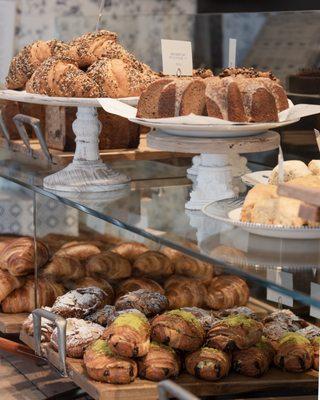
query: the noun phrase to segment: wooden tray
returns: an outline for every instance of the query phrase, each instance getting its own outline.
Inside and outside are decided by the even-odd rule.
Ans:
[[[23,321],[26,319],[29,314],[27,313],[10,314],[0,313],[0,332],[4,334],[19,334],[22,326]]]
[[[188,374],[182,374],[174,381],[199,397],[226,394],[237,394],[261,390],[283,388],[289,385],[291,389],[304,387],[306,389],[316,389],[318,385],[318,372],[314,370],[299,374],[288,373],[273,368],[261,378],[249,378],[232,372],[229,376],[219,381],[213,382],[206,382],[193,377]],[[133,383],[124,385],[116,385],[96,382],[87,376],[82,360],[67,358],[67,366],[70,379],[96,400],[158,400],[157,383],[140,379],[136,379]],[[260,315],[275,310],[275,308],[251,297],[248,306]],[[58,353],[53,350],[49,344],[42,344],[43,354],[45,354],[49,362],[58,369],[61,369]],[[21,331],[20,339],[31,348],[34,348],[34,339]]]

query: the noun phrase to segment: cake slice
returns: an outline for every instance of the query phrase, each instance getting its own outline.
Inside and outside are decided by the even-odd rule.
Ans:
[[[160,118],[158,110],[159,100],[163,88],[174,80],[170,78],[162,78],[155,81],[148,86],[146,90],[144,90],[140,96],[138,103],[137,110],[137,118]]]

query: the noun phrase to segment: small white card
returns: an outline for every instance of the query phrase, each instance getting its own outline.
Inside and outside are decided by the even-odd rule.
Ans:
[[[267,279],[272,282],[276,283],[278,285],[293,291],[293,278],[291,273],[281,271],[272,269],[267,269]],[[292,297],[283,294],[272,289],[268,288],[267,291],[267,300],[291,307],[293,306],[293,301]]]
[[[310,296],[318,300],[320,300],[320,285],[316,283],[312,282],[310,286]],[[310,316],[320,319],[320,308],[313,306],[311,306],[310,309]]]
[[[162,39],[161,40],[162,57],[163,69],[163,74],[165,75],[192,76],[193,72],[192,47],[191,42],[187,41],[170,40]]]
[[[236,39],[230,38],[229,41],[229,49],[228,60],[228,64],[229,68],[235,68],[236,64]]]

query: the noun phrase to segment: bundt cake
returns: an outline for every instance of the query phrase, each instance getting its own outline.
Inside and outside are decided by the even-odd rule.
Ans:
[[[227,68],[218,76],[201,75],[205,78],[198,77],[182,78],[170,77],[162,78],[154,82],[142,93],[138,106],[137,116],[143,118],[160,118],[187,115],[191,113],[198,115],[203,115],[238,122],[278,122],[278,113],[284,110],[289,106],[286,94],[279,81],[269,72],[263,72],[257,71],[252,68]]]
[[[188,115],[192,113],[198,115],[203,115],[205,111],[205,88],[206,86],[203,79],[199,78],[162,78],[151,84],[141,95],[139,100],[137,116],[144,118],[166,118],[178,116]]]

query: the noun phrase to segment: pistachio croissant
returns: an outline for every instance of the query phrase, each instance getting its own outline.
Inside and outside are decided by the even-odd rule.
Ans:
[[[314,351],[310,341],[305,337],[297,333],[287,333],[280,339],[278,348],[274,360],[275,365],[284,370],[290,372],[303,372],[311,368],[313,364],[314,356]]]
[[[86,370],[89,377],[97,381],[115,384],[126,384],[134,381],[137,375],[137,367],[136,362],[128,358],[122,357],[115,353],[105,340],[99,339],[91,344],[85,351],[83,359]]]
[[[116,317],[112,324],[106,328],[103,334],[103,338],[107,341],[112,350],[123,357],[141,357],[148,353],[150,344],[150,326],[146,317],[139,312],[125,312]]]
[[[151,342],[150,347],[148,354],[141,359],[138,364],[139,368],[139,376],[142,378],[154,381],[159,381],[173,377],[177,377],[179,373],[180,367],[180,362],[178,357],[174,350],[169,347],[159,343],[155,342]]]
[[[159,314],[164,311],[168,308],[168,301],[166,297],[160,293],[148,291],[141,289],[136,291],[127,293],[121,297],[116,301],[115,306],[116,310],[123,310],[130,309],[134,308],[140,311],[148,317],[155,316],[153,315]]]
[[[205,337],[205,332],[200,322],[192,313],[179,309],[177,310],[172,310],[165,313],[154,318],[151,323],[151,336],[152,340],[169,345],[171,348],[187,351],[195,351],[203,344]]]
[[[215,381],[224,377],[228,375],[230,368],[231,361],[230,356],[226,353],[220,350],[206,347],[204,347],[186,356],[185,363],[188,373],[198,378],[210,381]]]
[[[233,354],[232,366],[235,371],[243,375],[251,377],[259,377],[269,370],[271,364],[273,360],[274,354],[274,349],[266,340],[262,339],[262,340],[252,347],[242,350],[235,351]]]
[[[261,339],[263,326],[260,322],[243,315],[239,315],[235,316],[230,316],[213,326],[209,331],[207,337],[207,346],[220,349],[224,351],[231,351],[237,349],[246,349],[256,344]]]

